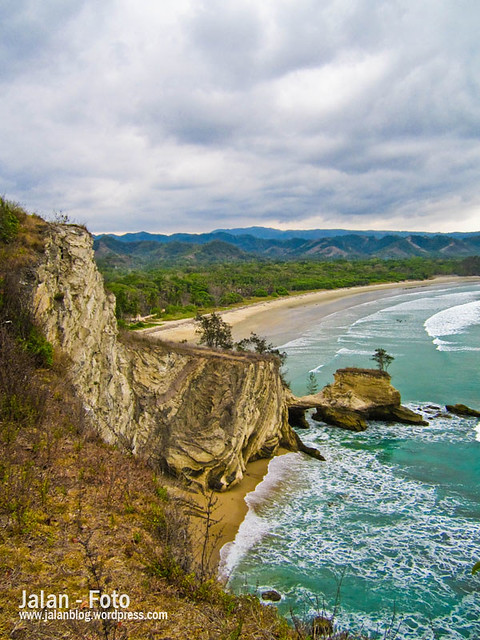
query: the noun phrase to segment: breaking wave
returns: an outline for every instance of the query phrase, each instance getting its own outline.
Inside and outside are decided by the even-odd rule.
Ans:
[[[480,324],[480,301],[475,301],[464,304],[455,306],[441,311],[428,318],[424,324],[425,329],[428,335],[437,340],[441,336],[447,336],[456,335],[465,332],[469,327]]]

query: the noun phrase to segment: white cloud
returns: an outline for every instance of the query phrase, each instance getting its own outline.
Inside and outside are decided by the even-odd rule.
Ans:
[[[63,210],[96,231],[145,229],[168,232],[254,224],[364,228],[477,229],[480,99],[478,30],[480,6],[473,0],[379,3],[373,0],[294,0],[164,0],[160,3],[120,1],[9,0],[0,8],[0,22],[3,26],[0,119],[0,178],[5,194],[38,211]]]

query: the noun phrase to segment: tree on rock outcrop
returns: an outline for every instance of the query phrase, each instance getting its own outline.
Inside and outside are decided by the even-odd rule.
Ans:
[[[214,312],[209,315],[196,315],[195,322],[199,325],[195,331],[200,334],[200,344],[205,344],[209,347],[217,348],[230,349],[233,347],[233,343],[231,331],[231,326],[227,323],[217,314]]]
[[[307,382],[307,394],[309,395],[313,395],[317,393],[318,391],[318,382],[315,374],[312,370],[309,374]]]
[[[381,348],[377,348],[374,353],[374,354],[370,359],[375,361],[379,370],[386,372],[389,366],[393,361],[394,357],[388,354],[385,349]]]

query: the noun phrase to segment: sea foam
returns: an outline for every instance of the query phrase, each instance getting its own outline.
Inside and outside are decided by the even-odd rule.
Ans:
[[[439,312],[428,318],[424,324],[425,329],[429,336],[436,339],[442,336],[449,336],[462,333],[470,327],[475,325],[480,324],[480,301],[474,301],[465,304],[454,306]]]
[[[267,474],[254,490],[244,497],[249,509],[237,533],[234,541],[223,546],[220,552],[219,577],[224,580],[228,579],[239,562],[266,534],[272,534],[272,524],[259,516],[257,512],[269,499],[273,492],[283,480],[291,467],[293,457],[299,454],[290,453],[272,459],[269,464]]]
[[[475,429],[476,433],[476,439],[479,443],[480,441],[480,422],[476,425]]]
[[[245,570],[251,584],[265,584],[282,592],[283,607],[304,606],[314,602],[321,584],[323,594],[333,580],[344,572],[344,606],[337,617],[341,628],[361,628],[372,633],[388,615],[388,608],[398,606],[402,618],[399,639],[427,638],[433,617],[437,630],[446,629],[449,635],[438,633],[442,640],[473,639],[467,624],[479,614],[479,604],[469,597],[475,585],[470,570],[479,543],[475,493],[460,495],[453,484],[446,492],[432,483],[430,462],[426,474],[415,463],[421,446],[428,457],[435,446],[440,473],[448,472],[441,453],[448,449],[453,457],[456,451],[452,447],[474,441],[473,421],[458,417],[432,417],[440,408],[416,403],[410,407],[422,411],[430,421],[429,427],[371,423],[367,432],[353,435],[312,422],[307,437],[309,443],[320,445],[328,463],[320,465],[303,456],[278,458],[273,466],[280,473],[249,494],[250,524],[238,535],[236,560],[229,565],[241,575]],[[448,603],[457,600],[459,609],[452,610]],[[242,561],[246,548],[251,559]],[[374,601],[377,613],[370,608]]]

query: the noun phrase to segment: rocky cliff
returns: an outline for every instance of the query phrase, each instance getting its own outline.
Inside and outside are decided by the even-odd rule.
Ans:
[[[367,429],[367,419],[373,419],[391,421],[410,424],[427,424],[420,415],[401,405],[401,399],[399,391],[392,386],[390,375],[386,372],[372,369],[347,368],[338,370],[334,375],[334,383],[325,387],[322,391],[317,394],[300,398],[290,397],[288,401],[290,406],[290,413],[297,424],[301,422],[301,412],[309,408],[316,408],[313,419],[354,431],[361,431]]]
[[[106,441],[123,444],[134,453],[151,459],[154,464],[200,486],[224,490],[241,480],[248,461],[272,455],[280,444],[296,451],[299,443],[288,423],[287,405],[276,359],[247,354],[237,355],[171,345],[167,346],[133,339],[123,342],[118,339],[113,296],[106,294],[94,261],[91,235],[82,228],[69,225],[51,225],[46,236],[45,249],[30,286],[31,307],[48,340],[64,354],[66,372],[84,406],[87,416]]]
[[[272,456],[280,445],[294,451],[300,450],[323,460],[319,452],[305,446],[290,426],[306,426],[303,413],[306,408],[316,407],[314,418],[354,430],[363,430],[369,418],[421,423],[421,417],[400,405],[400,393],[391,386],[388,374],[372,370],[344,369],[335,373],[335,382],[314,396],[296,398],[284,389],[279,373],[279,364],[276,358],[246,353],[221,352],[182,345],[155,343],[150,339],[133,336],[120,340],[114,310],[115,298],[105,292],[102,278],[95,266],[91,235],[81,227],[56,224],[46,230],[44,251],[26,283],[34,316],[47,337],[64,359],[65,373],[82,402],[87,418],[106,441],[122,445],[133,453],[149,459],[154,465],[202,487],[224,490],[239,482],[249,461]]]

